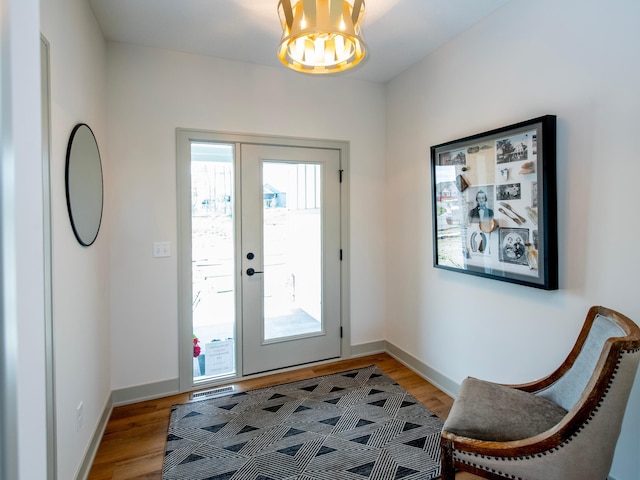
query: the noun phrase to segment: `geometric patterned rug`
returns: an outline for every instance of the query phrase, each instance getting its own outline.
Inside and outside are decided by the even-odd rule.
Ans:
[[[167,438],[162,480],[169,480],[401,480],[429,480],[439,477],[440,439],[442,421],[374,365],[365,368],[173,406]]]

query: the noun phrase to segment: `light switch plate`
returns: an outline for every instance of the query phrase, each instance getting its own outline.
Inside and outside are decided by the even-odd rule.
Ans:
[[[153,249],[152,254],[154,258],[163,258],[171,256],[171,251],[170,242],[153,242]]]

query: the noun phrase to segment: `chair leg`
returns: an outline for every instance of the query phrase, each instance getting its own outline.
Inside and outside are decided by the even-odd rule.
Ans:
[[[451,440],[441,438],[441,480],[455,480],[455,471],[453,453],[453,446]]]

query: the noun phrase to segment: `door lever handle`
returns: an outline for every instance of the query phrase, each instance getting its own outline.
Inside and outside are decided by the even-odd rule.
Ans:
[[[252,268],[248,268],[246,271],[246,274],[249,276],[253,276],[254,274],[261,273],[265,273],[262,271],[257,271]]]

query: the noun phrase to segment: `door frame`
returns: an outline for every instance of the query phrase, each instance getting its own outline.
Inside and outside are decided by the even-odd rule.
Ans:
[[[57,428],[54,351],[53,304],[52,273],[53,269],[52,260],[51,189],[51,142],[50,45],[47,39],[41,33],[40,42],[41,65],[42,139],[43,193],[43,211],[44,301],[45,337],[45,391],[47,435],[47,478],[51,480],[57,479]]]
[[[349,142],[345,141],[235,133],[177,128],[176,133],[177,216],[178,318],[179,390],[183,392],[223,383],[228,383],[230,379],[239,379],[265,375],[261,374],[242,376],[242,342],[236,342],[236,376],[194,384],[193,379],[192,321],[191,224],[191,142],[195,141],[234,144],[236,161],[238,161],[241,144],[253,144],[270,146],[318,148],[339,150],[340,159],[340,239],[342,259],[340,266],[340,308],[342,337],[340,347],[340,358],[347,358],[351,357],[350,312],[350,244],[349,215],[350,211],[349,166]],[[239,215],[234,213],[234,220],[236,231],[235,241],[236,257],[241,250],[241,228]],[[240,175],[234,175],[234,192],[240,192]],[[236,321],[236,338],[242,338],[242,322]],[[241,198],[236,194],[234,209],[241,211]],[[242,278],[237,274],[235,281],[236,291],[240,291]],[[241,305],[236,298],[237,320],[241,318]]]

